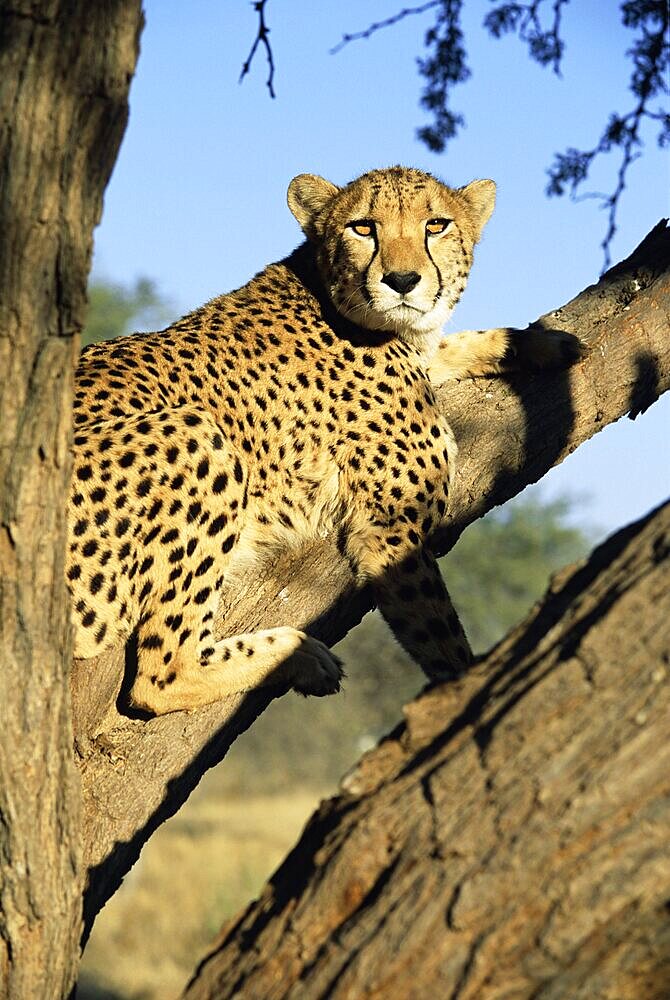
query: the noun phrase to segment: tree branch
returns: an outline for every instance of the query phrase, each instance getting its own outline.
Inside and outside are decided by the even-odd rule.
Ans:
[[[421,14],[437,6],[442,0],[427,0],[429,1],[415,7],[403,8],[394,15],[380,21],[371,23],[366,29],[357,32],[349,33],[344,33],[340,42],[328,52],[332,55],[336,54],[351,42],[369,38],[378,31],[396,24],[403,20],[407,17],[413,15]]]
[[[243,65],[238,83],[241,83],[250,70],[254,56],[259,44],[264,44],[268,66],[268,77],[266,82],[271,98],[275,99],[274,82],[274,75],[275,69],[272,49],[269,40],[269,29],[265,22],[264,8],[267,0],[258,0],[254,4],[254,8],[258,15],[258,25],[257,34],[247,58]]]
[[[572,331],[589,346],[587,358],[573,369],[558,374],[509,379],[467,381],[443,386],[438,396],[459,440],[460,458],[452,499],[452,519],[434,540],[440,553],[452,545],[467,524],[522,490],[608,423],[641,411],[670,386],[670,231],[661,222],[631,256],[567,304],[540,318],[543,327]],[[85,912],[89,926],[101,905],[113,893],[153,830],[180,807],[205,771],[223,758],[228,748],[281,691],[267,688],[232,698],[189,715],[182,713],[147,720],[120,714],[116,705],[123,669],[123,657],[119,652],[73,665],[72,686],[77,747],[82,775],[85,857],[90,870]],[[298,553],[286,556],[241,592],[223,597],[219,626],[225,635],[285,623],[305,628],[331,645],[356,624],[371,605],[369,592],[356,589],[348,567],[339,554],[334,539],[325,539]]]
[[[627,54],[632,58],[633,68],[629,88],[636,99],[635,107],[625,114],[612,113],[596,147],[586,151],[570,148],[564,153],[558,153],[548,171],[549,181],[545,192],[549,196],[562,196],[568,188],[572,199],[594,198],[600,201],[601,207],[607,209],[607,231],[601,243],[604,257],[604,270],[611,264],[610,248],[617,229],[616,218],[619,203],[625,189],[629,169],[640,156],[643,145],[642,128],[645,120],[658,121],[661,126],[658,138],[659,146],[670,144],[670,116],[666,110],[653,111],[651,103],[659,94],[668,93],[667,72],[670,62],[670,45],[667,40],[670,23],[670,11],[665,0],[628,0],[622,4],[623,22],[626,27],[637,27],[640,33]],[[578,195],[578,190],[586,180],[595,159],[604,154],[611,154],[618,146],[620,158],[613,191],[609,194],[594,192]]]
[[[620,1000],[659,1000],[668,993],[668,900],[670,889],[667,842],[670,825],[670,503],[601,544],[588,561],[556,578],[544,602],[460,683],[433,688],[405,708],[405,720],[343,781],[343,793],[320,806],[298,843],[255,902],[225,928],[184,994],[184,1000],[242,997],[305,998],[392,997],[491,1000],[496,997],[616,997]]]
[[[518,30],[519,38],[528,45],[529,55],[542,66],[551,64],[555,73],[560,76],[560,67],[564,49],[564,43],[561,37],[561,26],[562,8],[570,0],[552,0],[551,7],[553,15],[553,21],[548,29],[543,26],[540,10],[545,0],[531,0],[531,3],[506,2],[490,11],[484,19],[484,25],[495,38],[499,38],[505,33]]]

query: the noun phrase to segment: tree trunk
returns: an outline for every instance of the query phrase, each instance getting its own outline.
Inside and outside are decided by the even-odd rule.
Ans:
[[[364,758],[343,783],[343,794],[321,805],[296,846],[255,903],[225,930],[184,994],[184,1000],[239,998],[361,1000],[365,998],[465,1000],[566,1000],[667,1000],[670,983],[670,857],[670,508],[670,503],[609,539],[587,561],[556,578],[544,602],[461,682],[432,688],[406,708],[404,723]]]
[[[551,375],[455,383],[443,386],[439,397],[459,440],[460,451],[450,523],[435,539],[436,550],[445,552],[468,523],[523,489],[601,428],[625,415],[635,416],[670,386],[670,342],[667,317],[670,312],[670,231],[661,222],[632,256],[567,304],[542,318],[543,325],[576,333],[590,348],[587,357],[571,370]],[[207,768],[220,761],[235,738],[246,729],[281,690],[261,689],[229,699],[190,714],[180,713],[149,720],[129,717],[118,697],[124,670],[122,650],[74,665],[73,682],[76,739],[82,778],[84,818],[84,854],[89,878],[84,912],[87,928],[130,868],[153,830],[180,807]],[[357,623],[371,605],[369,592],[357,590],[333,539],[326,539],[301,552],[286,556],[244,590],[223,597],[219,626],[224,635],[282,624],[304,627],[331,645]]]
[[[0,996],[14,998],[61,997],[71,991],[78,963],[83,878],[79,776],[73,760],[71,715],[67,680],[72,656],[68,598],[64,578],[66,496],[69,490],[72,375],[84,313],[93,229],[100,218],[103,194],[126,123],[128,90],[137,55],[141,16],[139,0],[109,0],[95,4],[80,0],[1,0],[0,5],[0,439],[0,633],[2,725],[0,739]]]

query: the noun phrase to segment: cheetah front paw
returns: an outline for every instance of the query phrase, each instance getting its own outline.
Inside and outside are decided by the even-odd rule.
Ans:
[[[303,641],[291,658],[291,680],[293,688],[299,693],[304,695],[323,696],[339,692],[342,680],[345,676],[342,662],[326,645],[302,632]]]
[[[510,338],[506,359],[513,367],[546,369],[566,367],[578,362],[584,355],[586,350],[585,345],[574,335],[565,331],[531,326],[524,330],[510,330]]]

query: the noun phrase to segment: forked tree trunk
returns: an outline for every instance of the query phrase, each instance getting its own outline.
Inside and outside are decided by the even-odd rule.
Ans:
[[[323,804],[258,901],[224,931],[184,994],[184,1000],[373,1000],[503,1000],[668,1000],[670,988],[670,510],[670,504],[613,536],[583,564],[557,578],[543,603],[461,683],[434,688],[406,707],[405,721],[344,780],[342,795]]]
[[[101,215],[102,199],[126,123],[128,90],[137,57],[141,16],[139,0],[10,0],[0,0],[0,709],[0,996],[30,1000],[67,995],[74,982],[78,963],[83,875],[79,776],[74,763],[68,683],[71,655],[68,595],[64,584],[65,514],[70,475],[70,434],[73,370],[83,318],[93,230]]]

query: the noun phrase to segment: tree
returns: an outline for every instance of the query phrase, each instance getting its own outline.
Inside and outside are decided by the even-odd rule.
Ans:
[[[521,497],[472,524],[460,538],[456,546],[441,562],[441,568],[463,620],[474,651],[480,653],[488,649],[518,622],[533,602],[541,597],[551,574],[586,554],[589,547],[588,533],[568,523],[568,515],[575,507],[567,497],[544,503],[537,495]]]
[[[128,870],[154,828],[181,804],[205,769],[222,758],[230,744],[278,692],[258,691],[185,718],[147,720],[117,712],[117,696],[123,673],[123,651],[72,668],[72,715],[66,694],[71,649],[63,572],[72,366],[82,325],[93,230],[126,121],[128,87],[135,67],[142,17],[138,0],[110,0],[92,5],[76,0],[47,0],[43,3],[0,2],[0,178],[0,286],[2,383],[2,519],[1,523],[3,692],[7,720],[0,737],[0,854],[4,871],[0,892],[0,984],[6,997],[67,996],[76,975],[83,886],[85,927]],[[441,396],[463,444],[464,459],[451,525],[435,545],[445,551],[465,525],[510,496],[606,423],[650,404],[670,383],[666,323],[670,258],[666,230],[660,226],[632,259],[543,323],[565,325],[591,343],[594,353],[574,372],[524,384],[506,383],[488,391],[477,385],[446,386]],[[337,551],[324,543],[293,562],[278,563],[269,577],[223,606],[227,629],[245,619],[309,620],[326,640],[343,633],[366,608],[370,595],[355,592]],[[474,428],[467,415],[474,401],[487,426]],[[476,460],[466,442],[474,432],[480,440]],[[287,581],[292,591],[285,603],[275,598]],[[599,364],[596,348],[608,351],[608,368]]]
[[[137,54],[141,15],[139,2],[112,0],[93,5],[77,0],[36,4],[14,0],[0,4],[0,361],[3,377],[0,387],[0,545],[3,725],[0,746],[0,994],[13,998],[66,996],[76,978],[84,872],[81,853],[79,780],[72,754],[72,733],[67,681],[72,651],[67,594],[64,584],[65,514],[70,475],[69,442],[73,367],[83,318],[93,230],[102,210],[102,197],[126,123],[128,89]]]

